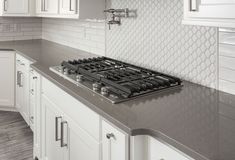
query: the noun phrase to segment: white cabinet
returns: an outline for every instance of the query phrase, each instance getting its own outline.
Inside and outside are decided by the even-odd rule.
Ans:
[[[14,74],[15,70],[15,52],[9,51],[0,51],[0,67],[2,68],[0,71],[1,78],[0,79],[0,106],[9,108],[10,107],[14,107],[14,93],[15,89],[14,88],[15,78]]]
[[[41,123],[42,125],[41,120],[41,76],[35,70],[31,69],[30,70],[30,86],[29,91],[30,95],[29,102],[30,100],[29,115],[30,121],[29,121],[31,129],[32,129],[34,134],[33,133],[34,141],[33,152],[34,157],[41,159]]]
[[[71,15],[73,15],[77,13],[78,1],[76,0],[60,0],[60,4],[59,11],[60,14]]]
[[[58,10],[59,2],[58,0],[36,0],[36,12],[37,14],[41,14],[41,16],[48,15],[58,14]]]
[[[11,14],[25,14],[29,12],[29,1],[27,0],[4,0],[4,13]]]
[[[130,159],[128,157],[128,136],[119,130],[115,128],[111,125],[104,121],[102,121],[102,160],[126,160]]]
[[[42,97],[42,119],[43,127],[42,131],[43,135],[43,141],[44,157],[48,160],[55,160],[53,159],[62,160],[76,160],[80,159],[89,160],[99,160],[99,142],[97,141],[71,119],[58,109],[59,108],[56,104],[51,101],[44,94]]]
[[[178,151],[177,151],[171,147],[151,137],[149,137],[149,159],[152,160],[193,160],[193,159],[183,154]]]
[[[99,141],[96,140],[84,130],[74,121],[67,116],[63,116],[63,121],[61,125],[64,126],[61,130],[64,133],[62,138],[63,140],[64,145],[68,145],[67,146],[65,149],[65,159],[63,160],[99,160],[100,158],[100,152],[99,154],[100,149],[100,145]]]
[[[35,0],[2,0],[0,5],[1,9],[1,15],[4,16],[33,16],[35,11]]]
[[[60,160],[79,160],[77,159],[86,160],[100,160],[100,117],[84,105],[44,78],[42,78],[42,111],[41,115],[42,123],[42,143],[43,141],[42,147],[43,149],[42,154],[42,158],[49,160],[59,159]]]
[[[56,0],[37,0],[36,4],[36,8],[37,16],[44,17],[64,18],[85,19],[102,19],[102,21],[105,17],[103,11],[105,8],[105,0]]]
[[[235,1],[233,0],[184,0],[184,17],[183,24],[200,25],[210,26],[227,27],[235,27],[235,9],[234,11],[235,5]]]
[[[30,125],[30,121],[29,99],[29,65],[32,63],[26,59],[18,54],[16,54],[16,108],[21,114],[23,118],[24,118],[28,125]]]
[[[61,160],[65,159],[63,157],[64,153],[63,152],[63,148],[60,143],[61,141],[61,129],[60,124],[62,121],[61,113],[58,111],[58,107],[49,100],[48,98],[43,95],[42,96],[42,129],[43,155],[43,159],[50,160]]]

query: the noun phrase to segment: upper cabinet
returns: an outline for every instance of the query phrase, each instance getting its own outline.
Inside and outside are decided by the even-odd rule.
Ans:
[[[0,11],[2,16],[33,16],[35,12],[35,4],[34,0],[2,0],[0,5],[1,9]]]
[[[0,0],[0,16],[10,16],[14,17],[21,16],[19,17],[26,16],[48,17],[57,18],[66,18],[81,19],[85,20],[90,19],[103,20],[105,17],[103,11],[105,8],[105,0]]]
[[[184,15],[183,24],[196,25],[210,26],[223,27],[235,27],[235,0],[184,0]]]
[[[105,8],[105,0],[56,0],[37,0],[36,5],[36,12],[37,16],[44,17],[64,18],[87,19],[104,19],[104,16],[103,11]]]
[[[36,0],[36,13],[38,14],[45,15],[49,15],[53,14],[56,15],[58,12],[58,8],[59,4],[58,0]]]

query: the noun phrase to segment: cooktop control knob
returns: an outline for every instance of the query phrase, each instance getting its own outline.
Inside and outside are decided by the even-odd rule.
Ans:
[[[63,73],[64,71],[64,67],[63,66],[59,66],[58,69],[59,72]]]
[[[105,96],[107,96],[109,93],[109,88],[107,87],[102,87],[101,90],[101,94]]]
[[[65,68],[63,73],[65,74],[63,75],[68,75],[69,73],[69,69],[67,68]]]
[[[76,75],[76,81],[78,82],[82,82],[84,80],[84,76],[80,74]]]
[[[102,85],[101,83],[93,83],[92,86],[94,91],[99,91],[101,89]]]

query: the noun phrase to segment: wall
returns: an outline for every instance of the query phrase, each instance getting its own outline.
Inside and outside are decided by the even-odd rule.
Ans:
[[[42,23],[42,38],[48,40],[52,41],[69,46],[75,48],[83,50],[100,55],[105,55],[105,26],[104,22],[87,22],[75,20],[63,19],[55,19],[43,18]]]
[[[41,38],[41,33],[42,29],[41,24],[42,26],[42,22],[41,18],[9,18],[0,17],[0,41],[7,41],[18,40],[33,39],[37,39]]]
[[[201,84],[212,87],[217,87],[217,28],[185,26],[181,25],[181,22],[183,14],[183,0],[111,0],[108,5],[111,8],[128,8],[137,12],[137,18],[123,18],[121,26],[112,26],[112,29],[107,31],[106,35],[107,39],[107,50],[106,54],[111,57],[138,65],[155,70],[167,73]]]
[[[235,29],[229,29],[221,28],[219,34],[219,89],[230,93],[235,94]]]

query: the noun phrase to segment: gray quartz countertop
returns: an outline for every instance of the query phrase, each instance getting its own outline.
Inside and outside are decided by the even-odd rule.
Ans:
[[[75,49],[44,40],[34,40],[30,41],[0,42],[0,50],[15,50],[19,53],[35,62],[31,66],[41,74],[66,92],[80,101],[127,133],[132,136],[141,135],[149,135],[161,139],[197,160],[235,160],[235,95],[225,93],[196,84],[190,82],[184,81],[184,86],[179,89],[169,90],[165,91],[126,102],[118,104],[112,104],[89,91],[79,87],[60,77],[49,70],[49,66],[59,65],[63,60],[84,58],[94,56],[94,55]]]

